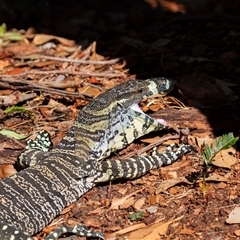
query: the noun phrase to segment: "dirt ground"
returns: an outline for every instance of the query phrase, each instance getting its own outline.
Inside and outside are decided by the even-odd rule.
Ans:
[[[161,0],[107,1],[71,1],[48,2],[36,1],[34,5],[25,0],[21,4],[4,1],[0,3],[1,23],[7,23],[7,30],[0,29],[3,33],[0,38],[0,129],[13,131],[5,133],[9,138],[0,134],[0,177],[4,178],[20,170],[16,164],[17,156],[25,147],[28,137],[33,139],[42,128],[50,133],[54,146],[58,143],[66,133],[81,108],[102,92],[130,79],[142,79],[160,76],[177,80],[174,90],[163,98],[152,98],[140,104],[143,110],[154,117],[162,117],[168,124],[170,129],[154,133],[137,140],[125,149],[112,155],[112,159],[123,159],[136,154],[147,146],[149,154],[153,144],[159,144],[163,139],[167,139],[158,150],[163,151],[164,147],[172,143],[187,143],[194,147],[192,151],[170,166],[154,170],[142,177],[131,181],[120,181],[98,185],[73,204],[68,207],[48,226],[34,238],[42,239],[52,230],[59,226],[66,225],[84,224],[90,228],[103,232],[107,240],[120,239],[209,239],[213,240],[240,239],[239,190],[240,186],[239,141],[232,148],[221,154],[204,177],[206,171],[203,158],[204,144],[220,136],[233,132],[235,137],[239,137],[240,121],[239,101],[240,93],[239,42],[240,28],[240,3],[236,1],[173,1]],[[82,239],[79,237],[71,236],[63,239]],[[22,134],[16,136],[12,133]]]

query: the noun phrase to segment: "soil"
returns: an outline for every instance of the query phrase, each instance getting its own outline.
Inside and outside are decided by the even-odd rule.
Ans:
[[[54,147],[66,133],[80,109],[99,94],[129,79],[142,79],[161,76],[176,80],[175,89],[164,98],[157,97],[141,103],[142,109],[153,116],[163,118],[169,125],[170,129],[145,136],[131,144],[128,148],[113,154],[112,159],[120,158],[124,160],[130,155],[134,155],[150,144],[147,154],[151,154],[151,143],[157,143],[163,139],[168,139],[159,150],[172,143],[182,144],[187,143],[192,146],[192,152],[185,155],[172,165],[153,170],[140,178],[133,180],[124,180],[98,185],[67,208],[42,231],[36,235],[34,239],[42,239],[51,231],[59,226],[81,224],[104,233],[107,239],[212,239],[240,239],[240,219],[237,212],[235,219],[231,215],[239,208],[240,184],[239,141],[216,161],[207,170],[203,158],[204,144],[220,136],[232,132],[235,137],[239,136],[240,125],[239,100],[240,70],[239,65],[240,3],[236,1],[187,1],[150,0],[118,1],[68,1],[54,1],[35,1],[34,5],[26,1],[21,1],[21,5],[16,1],[1,1],[0,6],[0,21],[6,23],[8,32],[26,34],[44,33],[55,37],[46,39],[37,34],[40,44],[32,37],[27,37],[22,41],[13,41],[5,36],[0,49],[0,128],[5,129],[34,138],[41,129],[47,130],[51,135]],[[6,177],[20,170],[16,163],[18,154],[25,148],[26,140],[18,140],[0,135],[1,167],[0,177]],[[30,111],[13,111],[8,115],[5,110],[11,106],[21,106]],[[78,64],[70,63],[70,59],[99,61],[98,65],[90,62]],[[34,54],[40,54],[55,58],[42,60]],[[66,239],[85,239],[72,235]],[[46,47],[47,43],[55,44],[55,47]],[[65,62],[59,61],[58,57],[65,58]],[[111,62],[100,65],[102,60]],[[171,139],[178,134],[177,140]],[[59,80],[64,74],[64,81]],[[68,39],[59,39],[60,36]]]

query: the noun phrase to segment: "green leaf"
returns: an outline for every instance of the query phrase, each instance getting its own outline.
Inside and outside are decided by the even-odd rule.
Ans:
[[[0,37],[3,36],[3,35],[6,31],[6,25],[4,22],[0,27]]]
[[[140,212],[130,214],[128,218],[130,218],[131,221],[134,221],[142,219],[142,216],[143,212],[139,211]]]
[[[23,35],[19,33],[15,32],[6,32],[6,33],[2,35],[2,37],[12,41],[19,41],[24,39]]]
[[[204,161],[207,167],[212,163],[213,159],[218,152],[222,150],[228,149],[229,148],[236,143],[239,138],[240,137],[235,137],[234,139],[233,133],[229,133],[217,138],[215,142],[215,145],[211,144],[210,146],[206,144],[205,147],[203,154]]]
[[[227,149],[229,148],[236,143],[239,138],[239,137],[234,138],[233,133],[228,133],[230,134],[226,134],[221,137],[220,137],[216,140],[216,144],[219,149],[224,150],[222,149]]]
[[[13,106],[6,108],[5,113],[10,114],[10,113],[19,112],[26,114],[32,118],[33,117],[33,113],[25,108],[21,106]]]
[[[26,138],[29,137],[22,134],[19,134],[13,131],[4,129],[2,130],[0,130],[0,134],[1,134],[10,138],[15,138],[13,139],[21,140]]]
[[[16,41],[20,41],[24,39],[24,37],[21,33],[12,31],[7,31],[7,27],[5,23],[3,23],[0,27],[0,38],[3,38],[5,40]]]

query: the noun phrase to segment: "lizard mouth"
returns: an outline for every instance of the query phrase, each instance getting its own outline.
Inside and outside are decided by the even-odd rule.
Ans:
[[[142,114],[147,115],[149,118],[150,116],[143,112],[141,108],[140,108],[138,103],[133,103],[135,104],[131,105],[131,107],[130,107],[133,111],[138,112]],[[167,126],[167,124],[165,120],[160,118],[154,118],[154,120],[161,124],[165,126]]]

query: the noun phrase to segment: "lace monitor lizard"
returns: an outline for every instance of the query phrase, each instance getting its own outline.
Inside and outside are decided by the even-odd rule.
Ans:
[[[110,181],[120,178],[132,179],[140,176],[152,169],[171,164],[184,154],[190,151],[190,146],[184,145],[179,147],[169,146],[164,153],[153,152],[151,156],[138,156],[122,161],[110,161],[104,159],[117,150],[125,147],[134,140],[150,132],[160,130],[167,127],[164,120],[152,118],[142,112],[138,106],[139,101],[154,94],[166,94],[173,89],[174,81],[163,78],[154,78],[145,80],[131,80],[116,87],[98,96],[82,109],[67,134],[57,146],[47,153],[50,146],[48,134],[44,130],[40,132],[35,141],[30,141],[25,151],[18,157],[21,163],[30,166],[14,175],[0,181],[0,239],[5,240],[11,239],[32,240],[31,236],[37,233],[50,223],[64,208],[74,202],[85,193],[94,187],[96,183]],[[83,236],[96,237],[104,239],[104,235],[99,232],[90,230],[84,226],[79,225],[73,228],[65,227],[56,230],[44,239],[51,240],[57,239],[62,233],[69,232]]]

